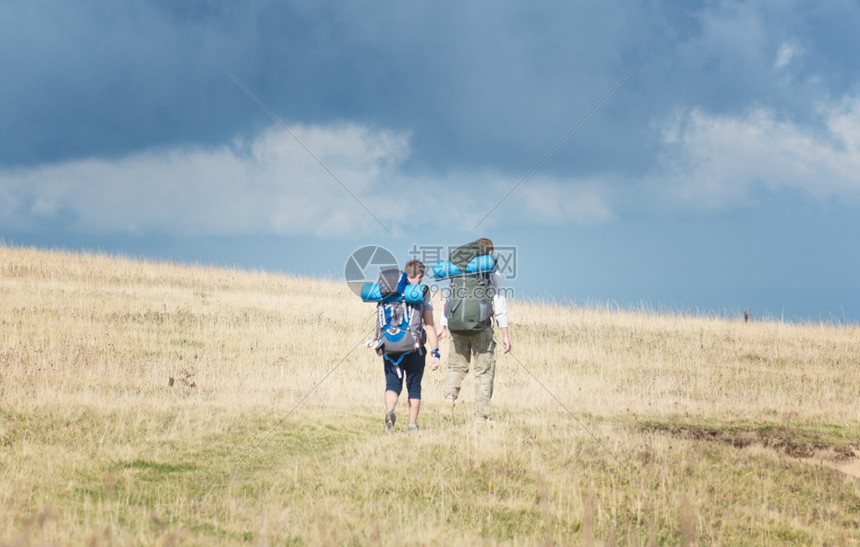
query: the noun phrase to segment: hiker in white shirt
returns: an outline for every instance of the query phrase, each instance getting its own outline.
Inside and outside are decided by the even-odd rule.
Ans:
[[[476,423],[493,422],[490,418],[490,400],[492,396],[495,372],[495,341],[492,319],[488,327],[472,332],[451,331],[451,340],[446,378],[444,386],[444,404],[452,413],[459,394],[462,381],[469,369],[470,363],[474,356],[474,367],[476,391]],[[506,301],[504,296],[502,278],[496,271],[489,276],[492,293],[493,318],[502,332],[502,344],[504,353],[510,352],[512,348],[509,332]],[[440,340],[445,337],[448,331],[448,318],[452,294],[448,293],[445,299],[444,312],[440,320]],[[487,254],[493,254],[493,244],[490,239],[482,238],[476,241]]]

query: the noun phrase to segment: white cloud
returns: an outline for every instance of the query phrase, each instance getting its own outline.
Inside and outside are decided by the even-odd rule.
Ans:
[[[249,142],[235,142],[233,147],[175,149],[142,153],[116,160],[89,159],[33,168],[0,171],[0,227],[37,230],[40,223],[64,222],[64,228],[96,232],[166,233],[177,235],[255,233],[333,235],[362,233],[379,227],[376,222],[296,141],[280,128],[269,129]],[[351,125],[336,127],[295,127],[291,129],[328,169],[384,223],[399,217],[376,207],[371,188],[393,173],[409,152],[409,135],[384,131],[376,132],[360,126]]]
[[[490,168],[434,175],[407,173],[401,167],[410,152],[408,134],[351,125],[331,127],[297,126],[291,130],[374,215],[368,214],[304,149],[279,127],[271,128],[251,139],[215,148],[179,148],[141,153],[118,159],[88,159],[26,169],[0,170],[0,229],[18,231],[60,229],[90,232],[189,235],[275,234],[335,237],[379,234],[377,218],[397,236],[406,231],[434,229],[442,218],[446,228],[470,230],[517,184],[517,177]],[[860,100],[854,98],[819,106],[820,123],[814,126],[780,119],[772,110],[755,109],[742,116],[713,115],[699,109],[681,112],[662,125],[664,153],[659,169],[642,175],[643,184],[634,184],[609,174],[566,178],[536,173],[524,182],[481,224],[486,227],[510,223],[537,225],[596,224],[614,221],[622,210],[637,209],[647,202],[669,210],[712,210],[751,204],[761,192],[789,189],[813,199],[860,203]]]
[[[778,71],[786,67],[791,63],[794,58],[803,53],[802,47],[795,43],[789,42],[785,42],[780,45],[775,61],[774,66]]]
[[[478,224],[486,229],[501,225],[549,225],[554,226],[571,224],[590,225],[613,221],[616,217],[612,209],[613,201],[609,186],[598,179],[563,179],[535,174],[518,185],[520,175],[486,169],[481,171],[452,173],[443,178],[425,179],[421,178],[411,179],[409,184],[415,188],[423,188],[422,199],[429,214],[443,218],[446,225],[453,229],[470,231]]]
[[[852,99],[819,108],[823,129],[778,119],[775,113],[766,109],[756,109],[743,116],[726,116],[712,115],[697,109],[682,114],[666,124],[664,138],[667,150],[664,160],[666,169],[660,177],[652,177],[651,188],[660,188],[676,206],[694,206],[706,209],[715,209],[741,204],[753,198],[754,191],[760,189],[773,192],[783,189],[790,189],[818,200],[835,200],[854,203],[860,196],[860,99]]]
[[[407,230],[434,229],[443,217],[446,227],[468,231],[484,219],[483,226],[514,220],[531,224],[596,223],[613,218],[607,202],[595,191],[595,185],[533,176],[488,217],[484,218],[516,182],[516,177],[488,169],[431,176],[403,173],[399,168],[409,153],[409,135],[388,131],[372,131],[359,125],[334,127],[295,127],[290,129],[361,203],[357,202],[310,154],[280,127],[272,128],[249,140],[215,148],[181,148],[146,152],[119,159],[88,159],[26,169],[0,171],[0,228],[22,231],[57,228],[95,233],[120,233],[188,235],[266,234],[335,237],[379,233],[378,219],[396,236]]]

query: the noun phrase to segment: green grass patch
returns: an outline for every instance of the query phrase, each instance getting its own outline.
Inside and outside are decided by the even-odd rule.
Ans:
[[[131,462],[117,464],[119,469],[135,469],[149,471],[157,475],[175,473],[188,472],[197,470],[198,466],[190,463],[174,464],[163,463],[138,459]]]

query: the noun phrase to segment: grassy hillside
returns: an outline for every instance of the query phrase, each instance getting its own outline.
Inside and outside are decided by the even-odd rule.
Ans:
[[[382,435],[382,360],[362,345],[373,329],[374,311],[337,282],[0,246],[0,543],[21,544],[423,544],[857,544],[860,539],[860,366],[860,328],[850,327],[757,323],[509,303],[514,354],[498,358],[493,427],[473,424],[474,383],[469,375],[453,422],[442,415],[440,401],[447,347],[443,344],[443,369],[425,374],[421,433],[406,433]]]

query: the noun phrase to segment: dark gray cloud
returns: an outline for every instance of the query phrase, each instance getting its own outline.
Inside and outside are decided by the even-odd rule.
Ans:
[[[490,168],[516,181],[634,65],[639,70],[541,166],[541,173],[559,179],[604,177],[606,185],[626,185],[656,168],[665,145],[662,133],[667,118],[694,108],[711,116],[747,116],[753,109],[771,109],[776,119],[821,127],[820,103],[858,92],[854,71],[853,30],[860,22],[860,9],[844,2],[760,4],[738,2],[580,2],[572,5],[429,2],[367,4],[355,2],[142,2],[129,7],[104,1],[7,3],[0,10],[0,67],[4,85],[0,89],[0,165],[10,168],[92,157],[124,157],[144,150],[215,146],[256,135],[272,123],[223,70],[230,68],[286,123],[326,125],[348,123],[410,134],[411,153],[402,168],[405,173],[442,177],[454,170]]]
[[[221,143],[256,130],[269,121],[224,72],[224,66],[234,70],[284,121],[300,123],[352,122],[413,132],[414,168],[445,170],[448,166],[493,165],[523,173],[631,67],[642,64],[635,76],[583,126],[544,168],[550,171],[616,171],[633,173],[650,164],[655,145],[649,123],[677,106],[698,106],[718,113],[755,103],[787,108],[792,116],[802,118],[814,93],[841,92],[854,86],[852,47],[858,9],[839,4],[762,6],[731,2],[642,2],[586,2],[573,5],[430,2],[411,3],[193,2],[180,5],[156,0],[130,6],[98,1],[71,4],[59,2],[6,3],[0,10],[3,85],[0,94],[0,162],[6,165],[27,165],[88,156],[116,156],[151,147]],[[791,40],[803,49],[787,79],[779,80],[772,67],[780,45]]]

